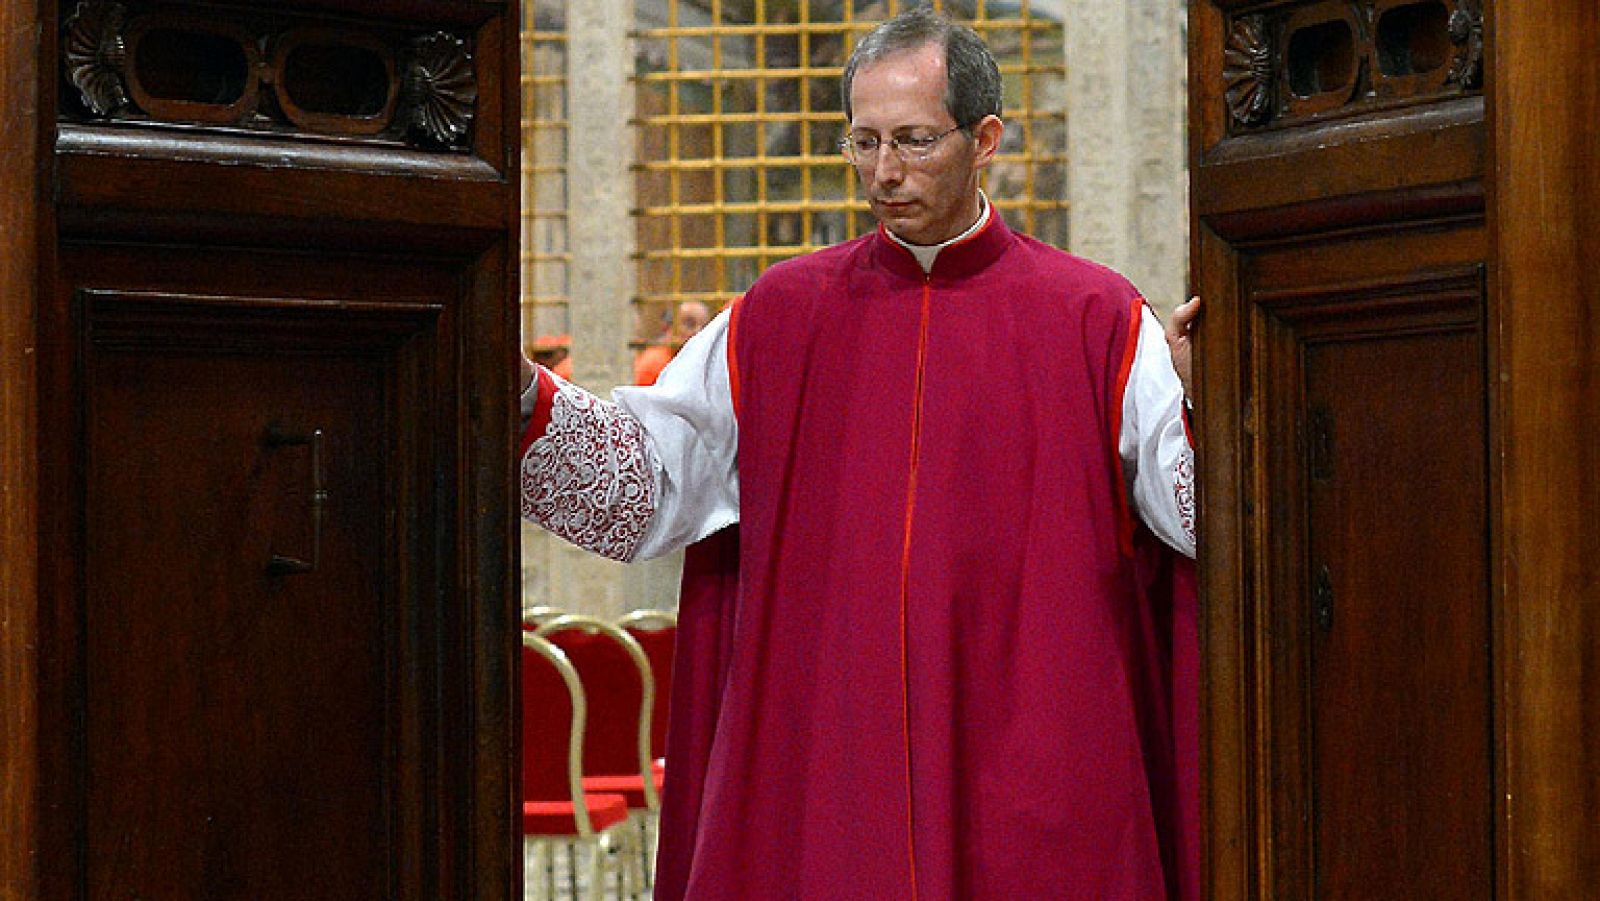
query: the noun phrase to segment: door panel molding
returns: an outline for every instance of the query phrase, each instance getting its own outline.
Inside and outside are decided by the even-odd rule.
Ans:
[[[1486,441],[1484,267],[1471,264],[1373,278],[1359,272],[1346,279],[1250,292],[1253,393],[1259,415],[1251,439],[1259,466],[1254,547],[1262,549],[1250,596],[1261,600],[1248,638],[1260,667],[1252,705],[1263,713],[1252,766],[1267,791],[1261,808],[1263,894],[1275,898],[1347,897],[1360,886],[1342,865],[1367,867],[1384,884],[1413,897],[1438,897],[1440,877],[1459,889],[1492,885],[1492,817],[1494,774],[1491,614],[1487,548],[1489,478],[1486,455],[1469,449]],[[1382,848],[1350,840],[1354,829],[1322,834],[1323,808],[1348,818],[1360,793],[1341,768],[1357,758],[1371,763],[1358,777],[1386,782],[1389,767],[1425,757],[1442,772],[1444,760],[1473,761],[1455,787],[1409,798],[1405,809],[1439,803],[1438,794],[1460,793],[1448,810],[1475,824],[1421,843],[1434,854],[1454,839],[1466,844],[1419,871],[1407,871]],[[1400,501],[1407,496],[1443,510],[1446,499],[1475,498],[1451,525],[1466,532],[1466,550],[1430,562],[1431,543],[1411,547],[1413,567],[1393,572],[1459,572],[1476,606],[1391,622],[1344,578],[1366,569],[1360,560],[1406,542],[1409,530],[1383,536],[1388,522],[1425,522],[1438,512]],[[1437,734],[1455,736],[1459,754],[1442,754],[1429,735],[1392,727],[1403,738],[1365,758],[1352,754],[1351,738],[1322,736],[1318,723],[1333,720],[1347,729],[1384,729],[1382,716],[1343,711],[1371,700],[1319,689],[1324,669],[1365,692],[1382,692],[1371,673],[1451,692],[1452,705],[1435,702],[1430,709],[1455,713],[1435,724]],[[1385,474],[1370,472],[1381,457],[1346,449],[1385,434],[1415,451],[1435,434],[1417,432],[1412,413],[1450,397],[1456,413],[1441,432],[1470,450],[1463,460],[1441,439],[1436,463],[1453,464],[1467,481],[1418,475],[1440,467],[1419,459],[1390,491],[1397,503],[1391,515],[1374,518]],[[1474,677],[1440,683],[1439,666],[1343,651],[1319,663],[1328,648],[1367,646],[1395,649],[1386,632],[1415,627],[1422,634],[1479,640]],[[1391,840],[1428,832],[1428,825],[1390,819]],[[1394,795],[1374,793],[1367,806],[1397,816]],[[1329,558],[1329,548],[1369,547],[1353,560]],[[1438,377],[1451,371],[1466,379],[1449,395]],[[1468,776],[1480,779],[1476,810],[1468,803]],[[1318,786],[1331,781],[1340,794],[1324,798]],[[1385,367],[1348,366],[1359,360],[1387,360]],[[1431,859],[1416,847],[1404,859]],[[1344,749],[1330,759],[1323,746]]]

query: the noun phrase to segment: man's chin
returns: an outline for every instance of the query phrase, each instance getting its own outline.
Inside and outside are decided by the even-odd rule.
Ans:
[[[914,208],[909,206],[895,207],[886,207],[882,205],[876,205],[875,210],[878,220],[898,235],[908,240],[913,240],[909,235],[922,231],[921,224]]]

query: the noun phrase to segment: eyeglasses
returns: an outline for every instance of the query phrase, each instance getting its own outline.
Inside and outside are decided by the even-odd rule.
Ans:
[[[896,137],[885,140],[875,135],[847,136],[839,142],[840,149],[856,166],[871,166],[877,162],[881,149],[886,146],[893,150],[902,162],[927,160],[932,154],[937,144],[946,137],[964,127],[959,125],[934,135],[911,135]]]

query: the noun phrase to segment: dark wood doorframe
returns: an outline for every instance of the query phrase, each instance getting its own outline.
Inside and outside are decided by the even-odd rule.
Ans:
[[[1600,147],[1594,138],[1600,117],[1600,58],[1593,41],[1600,32],[1600,6],[1586,0],[1533,4],[1499,0],[1488,8],[1490,212],[1494,251],[1490,269],[1491,318],[1496,327],[1497,398],[1491,425],[1498,433],[1493,455],[1501,471],[1500,494],[1494,501],[1500,641],[1508,652],[1500,676],[1504,700],[1500,728],[1505,760],[1502,827],[1503,892],[1506,898],[1583,897],[1600,885],[1600,486],[1600,444],[1594,435],[1600,416],[1600,292]]]
[[[0,761],[0,823],[0,898],[33,898],[37,892],[38,791],[37,620],[37,519],[35,331],[39,278],[38,237],[44,218],[40,179],[42,161],[47,158],[38,118],[31,114],[40,101],[39,38],[43,3],[28,2],[0,4],[0,113],[7,119],[0,135],[0,259]]]

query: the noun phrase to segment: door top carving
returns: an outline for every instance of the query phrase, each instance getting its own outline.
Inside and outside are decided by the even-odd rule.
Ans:
[[[441,30],[383,28],[301,15],[207,8],[204,15],[181,4],[80,0],[69,11],[62,28],[62,72],[72,88],[62,115],[88,120],[216,127],[411,146],[434,150],[465,150],[474,124],[478,89],[470,39]]]
[[[1483,66],[1482,12],[1479,0],[1311,0],[1284,5],[1251,4],[1233,11],[1226,32],[1222,77],[1230,132],[1237,133],[1313,121],[1476,92],[1481,86]]]

